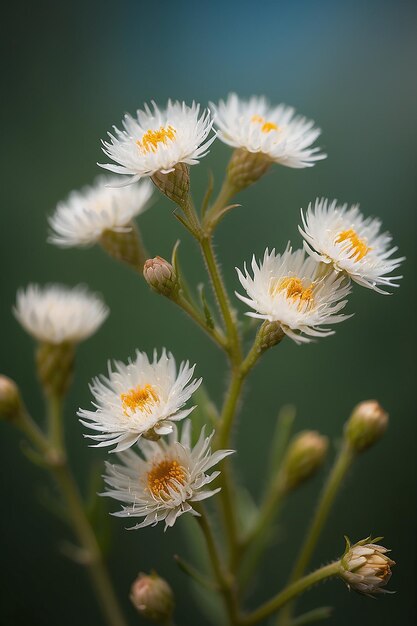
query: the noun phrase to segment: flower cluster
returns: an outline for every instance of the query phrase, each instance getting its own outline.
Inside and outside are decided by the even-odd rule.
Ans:
[[[93,447],[110,448],[118,463],[106,462],[104,495],[118,501],[123,507],[113,515],[140,519],[133,529],[164,523],[166,530],[185,512],[200,518],[220,588],[233,612],[241,592],[223,568],[201,502],[221,491],[215,482],[221,471],[213,468],[235,451],[228,448],[243,381],[263,352],[288,337],[299,345],[334,334],[333,326],[351,317],[344,311],[354,282],[379,293],[398,286],[397,270],[405,258],[395,256],[397,249],[377,218],[364,217],[357,207],[320,198],[301,211],[299,231],[304,241],[300,249],[293,249],[290,242],[282,253],[268,247],[259,261],[255,256],[236,273],[244,293],[235,292],[238,299],[251,309],[245,314],[260,321],[257,335],[247,355],[212,246],[213,231],[226,212],[239,205],[229,204],[232,197],[257,180],[274,164],[300,169],[313,166],[327,156],[315,144],[321,132],[314,123],[286,105],[271,106],[263,96],[244,101],[231,93],[228,98],[203,110],[199,104],[169,101],[163,110],[153,103],[124,118],[122,129],[115,127],[101,149],[112,162],[100,165],[113,174],[97,178],[92,185],[70,193],[49,218],[49,241],[62,248],[83,247],[98,243],[110,254],[138,272],[152,289],[178,305],[225,351],[230,361],[232,378],[228,397],[219,412],[200,389],[206,415],[216,422],[217,436],[207,435],[205,426],[192,438],[192,398],[202,383],[187,360],[178,365],[171,352],[154,350],[152,358],[138,350],[129,362],[109,361],[107,374],[95,377],[90,384],[92,407],[79,409],[77,414]],[[55,467],[66,459],[57,407],[70,385],[76,345],[97,331],[109,313],[101,298],[80,286],[70,289],[59,285],[31,286],[18,292],[14,314],[23,327],[37,342],[37,371],[47,400],[51,401],[47,434],[30,424],[17,387],[8,379],[0,376],[0,411],[8,420],[17,422],[46,456],[45,466]],[[285,436],[279,438],[282,461],[246,531],[234,517],[240,505],[233,501],[233,474],[223,476],[223,503],[231,560],[237,567],[252,539],[268,538],[272,518],[282,498],[300,486],[322,466],[328,447],[328,438],[313,430],[300,433],[284,446]],[[160,256],[148,258],[135,219],[149,207],[154,186],[177,204],[176,217],[196,239],[200,247],[221,315],[220,324],[200,285],[199,304],[189,289],[174,247],[170,263]],[[394,563],[387,555],[387,550],[367,539],[352,546],[348,542],[344,556],[322,572],[341,577],[350,587],[368,595],[383,592]],[[387,429],[388,415],[375,400],[359,404],[346,425],[337,478],[339,483],[352,458],[374,444]],[[190,196],[189,167],[205,157],[216,138],[234,148],[219,195],[213,203],[209,187],[199,214]],[[169,586],[155,575],[141,575],[132,587],[131,600],[140,614],[154,621],[171,621],[175,601]],[[323,495],[322,521],[336,492],[334,475]],[[247,619],[251,625],[269,616],[271,601]],[[261,555],[256,544],[249,562]],[[84,515],[82,504],[74,518]],[[308,558],[300,556],[305,570]]]

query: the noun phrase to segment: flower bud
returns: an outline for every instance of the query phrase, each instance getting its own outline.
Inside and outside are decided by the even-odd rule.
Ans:
[[[172,201],[181,207],[183,207],[188,203],[190,186],[189,166],[183,163],[178,163],[175,167],[172,172],[165,174],[161,172],[156,172],[151,178],[151,179],[157,188]]]
[[[135,224],[131,221],[122,232],[108,229],[104,231],[99,240],[102,247],[108,254],[117,260],[125,263],[136,270],[140,270],[143,266],[145,258],[145,253],[139,232]]]
[[[158,623],[163,623],[167,622],[171,619],[174,609],[175,604],[173,592],[169,584],[155,573],[148,575],[141,572],[131,586],[130,598],[137,611],[144,617],[149,620]]]
[[[361,403],[356,406],[345,426],[345,437],[353,449],[357,452],[361,452],[373,445],[382,437],[388,425],[388,415],[382,408],[376,400],[370,400]]]
[[[263,352],[268,349],[278,344],[286,336],[282,329],[280,323],[275,321],[271,322],[266,320],[260,327],[258,332],[257,341],[260,351]]]
[[[392,575],[391,568],[396,563],[387,556],[388,549],[371,542],[379,539],[373,540],[369,537],[351,546],[349,541],[346,537],[346,549],[344,554],[341,559],[341,570],[339,575],[346,583],[348,587],[360,593],[371,596],[375,594],[386,593],[391,593],[383,588],[389,581]]]
[[[11,419],[18,417],[22,407],[22,403],[18,387],[14,381],[4,375],[0,375],[0,418]]]
[[[149,286],[156,292],[169,298],[174,298],[179,288],[179,283],[173,266],[167,261],[161,257],[158,256],[152,259],[148,259],[145,263],[143,273],[145,279]]]
[[[272,161],[267,155],[261,152],[250,152],[243,148],[239,148],[234,151],[230,160],[227,171],[229,183],[237,192],[245,188],[258,181],[264,175],[271,165]]]
[[[71,382],[75,355],[75,347],[73,343],[66,342],[58,344],[54,344],[45,342],[39,342],[36,352],[36,361],[38,377],[46,394],[51,395],[63,396],[66,392]]]
[[[315,431],[304,431],[296,435],[290,444],[283,463],[283,469],[284,483],[286,491],[290,491],[298,486],[314,475],[323,463],[328,449],[328,438]]]

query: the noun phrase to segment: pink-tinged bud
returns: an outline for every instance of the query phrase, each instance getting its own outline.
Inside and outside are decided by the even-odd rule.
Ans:
[[[158,256],[152,259],[148,259],[145,263],[143,272],[145,280],[154,291],[169,298],[174,298],[178,292],[179,284],[174,268],[170,263],[161,257]]]
[[[130,598],[132,603],[140,614],[147,619],[156,623],[166,623],[170,621],[172,617],[175,605],[173,591],[167,582],[155,573],[148,575],[140,573],[132,585],[130,593]]]
[[[0,418],[11,420],[19,416],[22,408],[22,403],[18,387],[15,382],[6,376],[0,375]]]
[[[362,452],[376,443],[383,435],[387,429],[389,416],[376,400],[369,400],[361,403],[356,406],[345,426],[345,437],[353,449],[357,452]]]
[[[315,474],[324,462],[328,447],[328,438],[315,431],[304,431],[297,434],[290,443],[284,462],[283,467],[284,482],[287,492],[297,487]]]
[[[389,581],[392,575],[391,568],[396,563],[387,556],[389,549],[372,542],[380,539],[372,539],[369,537],[351,546],[350,541],[346,538],[346,550],[340,562],[341,566],[340,577],[345,581],[348,586],[359,593],[371,596],[383,593],[391,593],[384,588]]]

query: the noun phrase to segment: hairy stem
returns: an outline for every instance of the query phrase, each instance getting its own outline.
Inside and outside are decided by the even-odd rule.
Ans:
[[[25,413],[20,416],[18,425],[31,441],[42,456],[48,469],[55,479],[65,501],[74,531],[85,554],[84,562],[89,572],[96,596],[108,626],[126,626],[126,624],[113,589],[103,558],[102,554],[93,530],[87,518],[79,491],[69,468],[64,449],[56,449],[53,441],[48,439],[29,415]],[[53,415],[54,422],[60,419],[61,408],[54,401],[54,407],[50,407],[50,414]],[[51,435],[58,431],[56,426],[51,431]]]
[[[289,585],[274,597],[256,610],[241,620],[241,626],[252,626],[274,614],[283,606],[296,597],[314,585],[323,580],[337,575],[340,568],[340,561],[336,561],[317,570]]]
[[[290,583],[296,581],[302,576],[309,564],[313,553],[343,480],[355,457],[355,453],[348,443],[344,442],[337,457],[323,489],[310,525],[291,574],[289,581]],[[290,624],[295,605],[291,605],[281,614],[279,622],[279,626],[286,626]]]

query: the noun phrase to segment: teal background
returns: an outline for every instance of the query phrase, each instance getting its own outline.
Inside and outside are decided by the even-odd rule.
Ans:
[[[179,359],[190,358],[218,404],[226,385],[224,357],[171,303],[149,292],[143,281],[96,249],[62,251],[46,243],[46,217],[69,191],[91,181],[99,171],[95,162],[103,160],[99,142],[111,125],[152,98],[162,105],[170,97],[207,103],[235,90],[242,96],[264,93],[274,103],[284,101],[315,121],[324,130],[319,143],[330,157],[313,168],[300,171],[277,167],[257,185],[238,197],[243,206],[225,219],[215,240],[230,292],[238,286],[234,267],[272,245],[282,250],[289,238],[298,246],[299,209],[321,194],[352,203],[360,201],[364,214],[380,216],[406,258],[401,289],[386,297],[356,287],[348,307],[356,316],[338,327],[335,336],[302,348],[289,341],[268,353],[247,384],[239,418],[236,465],[241,479],[256,496],[262,480],[268,446],[278,409],[288,401],[297,405],[297,429],[317,428],[336,442],[351,408],[360,400],[376,397],[392,416],[389,431],[382,442],[358,461],[335,506],[312,565],[328,562],[342,551],[344,533],[357,540],[371,533],[383,535],[397,564],[390,587],[398,594],[375,601],[350,593],[337,580],[316,588],[301,598],[302,609],[332,603],[337,609],[328,624],[412,624],[415,617],[416,522],[415,319],[416,310],[415,247],[416,184],[415,179],[417,90],[416,85],[416,5],[408,1],[224,2],[73,2],[16,3],[3,18],[6,45],[2,125],[2,201],[0,234],[1,328],[0,370],[17,380],[34,415],[42,421],[42,400],[33,369],[33,345],[10,314],[17,288],[31,282],[85,283],[102,294],[113,312],[101,331],[78,349],[76,377],[68,398],[65,420],[72,465],[79,481],[86,485],[91,464],[101,465],[106,453],[88,448],[74,412],[91,401],[87,385],[92,376],[104,371],[108,357],[126,360],[137,347],[147,351],[166,345]],[[1,557],[1,624],[42,626],[103,623],[83,572],[60,556],[61,541],[72,536],[44,507],[46,478],[19,453],[20,436],[4,423],[0,427],[2,513],[0,517]],[[170,558],[174,552],[185,555],[191,541],[186,521],[164,535],[162,527],[127,533],[122,520],[109,518],[113,541],[109,558],[118,591],[133,623],[141,623],[127,602],[128,587],[138,571],[154,568],[171,582],[178,599],[177,623],[182,626],[205,624],[185,579]],[[266,599],[284,583],[322,481],[324,472],[287,501],[276,545],[269,552],[252,602]],[[161,197],[139,222],[151,255],[168,256],[177,238],[182,238],[181,257],[190,281],[197,285],[203,275],[196,248],[172,216],[173,206]],[[192,167],[193,192],[201,198],[210,168],[218,184],[231,151],[217,141],[199,167]]]

